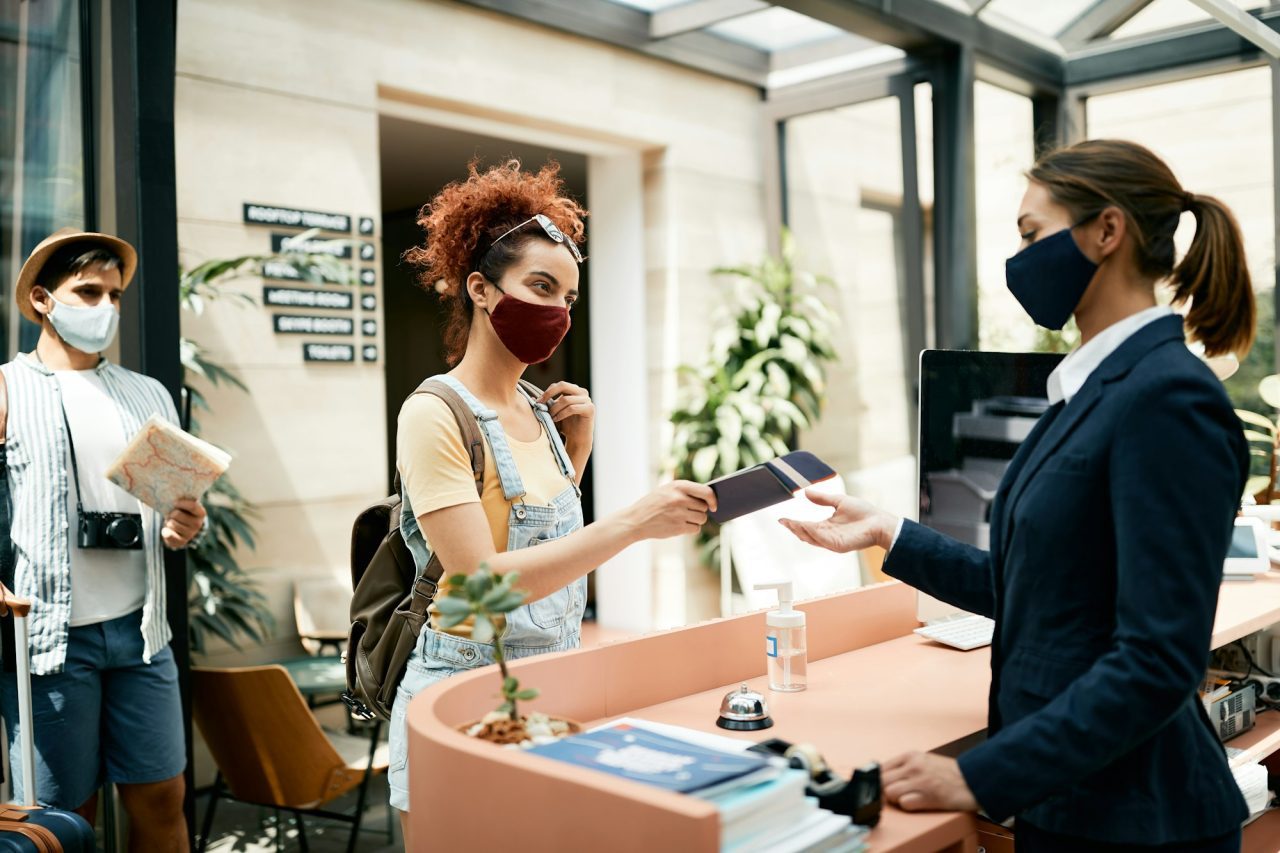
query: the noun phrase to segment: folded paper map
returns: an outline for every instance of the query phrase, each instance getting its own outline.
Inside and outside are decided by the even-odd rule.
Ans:
[[[175,425],[157,416],[152,416],[142,427],[106,472],[107,479],[167,517],[178,499],[200,499],[208,489],[228,468],[232,458],[226,452],[184,431]]]

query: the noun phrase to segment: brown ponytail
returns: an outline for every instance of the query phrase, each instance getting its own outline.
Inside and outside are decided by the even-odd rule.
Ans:
[[[1243,356],[1251,346],[1254,338],[1256,309],[1250,275],[1246,263],[1240,228],[1233,214],[1219,199],[1210,196],[1190,195],[1188,208],[1195,216],[1197,224],[1195,236],[1187,253],[1172,275],[1176,303],[1191,303],[1186,323],[1205,347],[1206,354],[1212,356],[1234,352]]]
[[[1030,179],[1046,187],[1055,201],[1067,208],[1076,222],[1113,205],[1126,215],[1133,241],[1135,262],[1140,273],[1155,280],[1169,279],[1173,287],[1175,304],[1191,304],[1185,325],[1210,356],[1234,352],[1242,358],[1252,344],[1255,331],[1255,301],[1238,224],[1228,208],[1217,199],[1185,192],[1168,166],[1149,149],[1131,142],[1115,140],[1091,140],[1043,154],[1027,175]],[[1174,236],[1182,211],[1192,211],[1198,226],[1189,252],[1175,268]]]

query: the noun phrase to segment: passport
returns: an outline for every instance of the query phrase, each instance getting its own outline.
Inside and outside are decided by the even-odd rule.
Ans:
[[[791,499],[797,493],[815,484],[836,477],[836,471],[812,453],[805,451],[794,451],[776,459],[750,467],[714,480],[708,484],[717,495],[718,509],[709,515],[713,521],[721,524]]]

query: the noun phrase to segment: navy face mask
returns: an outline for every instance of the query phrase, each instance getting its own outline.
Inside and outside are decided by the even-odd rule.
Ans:
[[[1072,235],[1073,225],[1035,243],[1006,260],[1006,280],[1008,288],[1036,324],[1052,330],[1061,330],[1078,305],[1099,267],[1080,250]]]

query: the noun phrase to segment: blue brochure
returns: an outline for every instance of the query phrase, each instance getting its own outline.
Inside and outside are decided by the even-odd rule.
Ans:
[[[795,451],[770,461],[722,477],[709,483],[717,497],[718,510],[710,515],[715,522],[723,523],[790,499],[797,492],[835,476],[836,472],[812,453],[804,451]]]
[[[767,758],[751,753],[736,754],[710,749],[625,724],[618,724],[607,729],[569,736],[551,744],[533,747],[528,752],[683,794],[697,792],[768,769],[773,770],[773,764]]]

